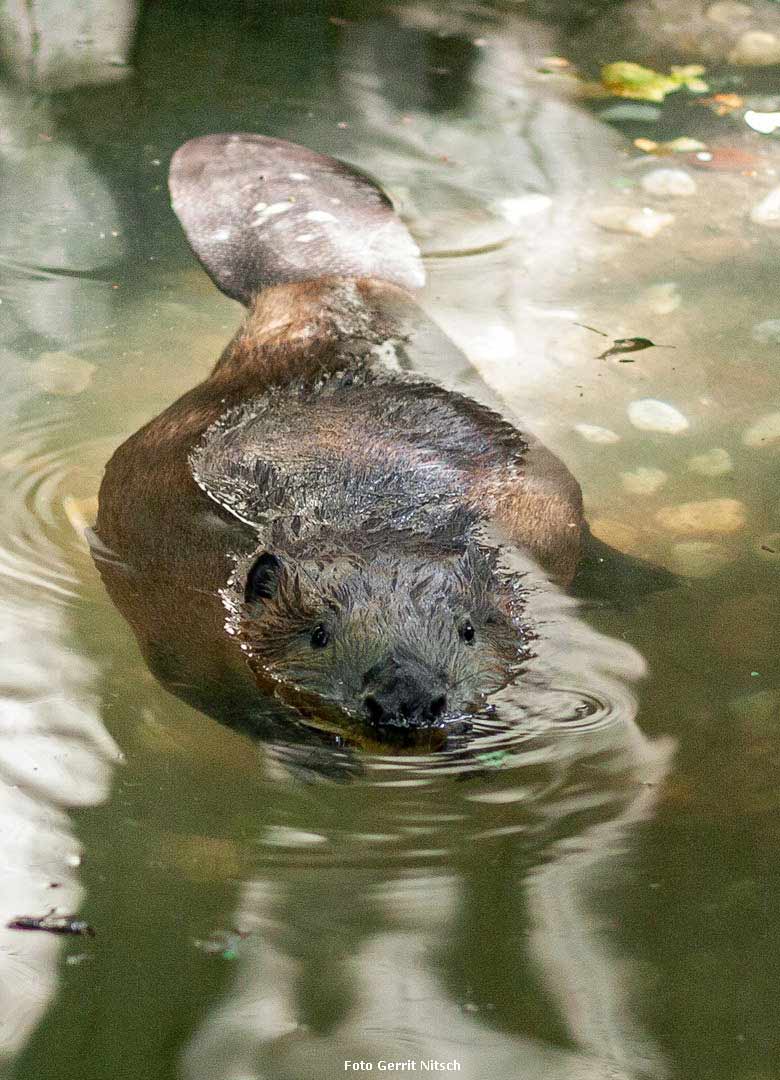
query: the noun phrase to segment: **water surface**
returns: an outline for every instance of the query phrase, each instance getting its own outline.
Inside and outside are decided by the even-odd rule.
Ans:
[[[565,84],[537,71],[552,54],[599,66],[588,23],[563,28],[493,5],[281,5],[148,4],[139,25],[132,78],[48,96],[1,86],[3,200],[0,344],[4,358],[0,457],[4,734],[0,778],[5,845],[2,920],[59,909],[95,926],[94,940],[0,930],[0,1075],[15,1080],[244,1080],[344,1076],[346,1061],[457,1061],[468,1079],[665,1077],[764,1080],[776,1075],[778,718],[778,569],[780,562],[777,443],[749,431],[777,410],[776,235],[747,216],[777,181],[778,144],[699,104],[670,103],[649,127],[599,121],[600,102],[575,100]],[[114,447],[207,372],[241,316],[196,267],[166,200],[168,157],[187,137],[232,128],[291,138],[359,165],[384,182],[422,247],[430,282],[421,300],[482,372],[581,479],[595,534],[681,575],[678,587],[638,598],[629,579],[619,600],[552,612],[562,627],[553,659],[555,695],[502,704],[517,725],[481,728],[478,743],[452,757],[332,754],[314,770],[304,755],[256,744],[170,697],[147,672],[130,631],[107,598],[85,542],[103,466]],[[753,163],[734,171],[683,166],[697,184],[694,198],[649,195],[640,182],[659,163],[642,159],[631,140],[648,132],[656,140],[684,135],[753,154]],[[612,204],[675,214],[654,238],[604,230],[591,218]],[[649,399],[672,406],[687,424],[677,431],[649,430],[630,420],[631,404]],[[665,347],[598,360],[612,340],[637,335]],[[744,93],[780,93],[771,71],[741,69]],[[668,58],[648,40],[647,59],[662,67]]]

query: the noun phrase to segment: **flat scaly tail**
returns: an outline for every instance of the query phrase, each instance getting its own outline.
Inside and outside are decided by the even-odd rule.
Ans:
[[[169,180],[173,208],[199,261],[220,290],[249,307],[260,290],[271,285],[332,277],[374,278],[410,289],[420,287],[425,281],[418,249],[384,193],[362,172],[337,160],[288,142],[251,133],[222,133],[192,139],[177,150],[172,159]]]

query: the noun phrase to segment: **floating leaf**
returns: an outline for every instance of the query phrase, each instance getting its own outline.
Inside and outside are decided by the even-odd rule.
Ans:
[[[670,68],[670,78],[677,82],[681,86],[685,86],[690,92],[698,94],[705,93],[709,90],[709,86],[700,76],[704,74],[705,68],[701,65],[673,66]]]
[[[740,95],[733,93],[719,93],[710,98],[703,99],[702,103],[708,105],[711,110],[720,116],[726,116],[744,106],[744,100]]]
[[[680,137],[673,140],[661,142],[646,138],[638,138],[633,140],[633,146],[645,153],[660,156],[666,156],[677,153],[686,153],[707,152],[707,145],[699,140],[687,137]]]
[[[661,149],[674,153],[706,151],[706,145],[700,141],[689,137],[680,137],[660,144]]]
[[[643,350],[652,347],[656,347],[654,342],[649,339],[640,337],[633,337],[635,338],[615,339],[612,346],[596,358],[600,359],[604,359],[614,355]],[[634,362],[631,360],[622,360],[619,362]]]
[[[710,88],[700,77],[705,69],[700,65],[691,65],[680,67],[672,67],[669,76],[633,62],[618,61],[604,66],[601,71],[601,80],[604,87],[616,96],[655,102],[662,102],[668,94],[685,87],[695,94],[705,92]]]

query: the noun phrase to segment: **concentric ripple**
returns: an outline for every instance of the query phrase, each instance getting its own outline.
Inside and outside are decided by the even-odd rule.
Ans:
[[[522,834],[533,844],[577,834],[586,826],[619,818],[645,797],[665,767],[670,749],[645,738],[636,723],[637,705],[631,684],[643,673],[643,661],[633,649],[588,627],[575,603],[556,591],[540,599],[540,636],[536,653],[514,685],[494,696],[489,707],[437,752],[414,755],[367,753],[345,747],[309,749],[271,748],[271,754],[288,774],[343,782],[315,788],[321,797],[280,805],[278,777],[270,803],[280,806],[280,817],[259,840],[255,855],[259,866],[359,866],[396,864],[412,872],[416,867],[445,865],[474,842]]]
[[[42,589],[68,603],[78,594],[78,578],[73,568],[87,554],[82,528],[93,523],[96,499],[89,489],[96,493],[101,459],[107,453],[98,441],[77,443],[68,440],[64,422],[20,424],[13,433],[14,447],[0,447],[0,491],[5,512],[0,540],[0,575],[17,582],[24,588]]]

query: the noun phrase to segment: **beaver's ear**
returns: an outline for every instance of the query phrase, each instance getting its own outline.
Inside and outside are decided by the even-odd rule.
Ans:
[[[246,580],[244,596],[246,604],[262,600],[272,599],[276,595],[284,565],[278,557],[269,552],[263,552],[251,565]]]

